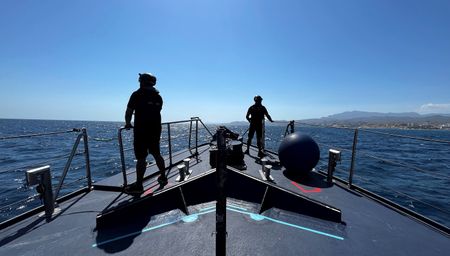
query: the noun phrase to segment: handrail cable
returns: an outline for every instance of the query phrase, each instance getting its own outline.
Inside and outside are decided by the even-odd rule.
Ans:
[[[428,170],[423,169],[412,165],[405,164],[400,162],[394,161],[379,157],[370,154],[364,153],[366,152],[362,152],[360,153],[368,157],[384,162],[392,164],[399,166],[410,168],[412,169],[420,172],[427,173],[433,176],[439,176],[445,178],[450,179],[450,176],[448,175],[432,172]]]
[[[79,178],[73,181],[66,183],[65,183],[60,187],[64,188],[75,183],[77,183],[83,180],[87,179],[88,178],[84,176],[84,177]],[[54,188],[59,186],[55,185],[51,187],[53,187]]]
[[[29,200],[34,199],[40,196],[40,194],[35,194],[33,195],[28,197],[24,199],[19,200],[7,205],[5,205],[1,207],[0,206],[0,211],[4,211],[2,210],[9,208],[14,205],[19,204],[23,202],[25,202]]]
[[[443,143],[450,144],[450,141],[437,139],[431,139],[427,138],[419,137],[405,135],[386,133],[384,132],[374,131],[366,129],[358,129],[361,131],[367,132],[369,133],[378,134],[395,137],[405,138],[418,140],[432,142]]]
[[[117,138],[103,138],[88,136],[89,139],[94,141],[103,142],[109,142],[114,141],[119,139]]]
[[[41,133],[31,134],[12,136],[0,137],[0,140],[4,140],[21,138],[25,138],[41,136],[53,135],[67,133],[75,132],[79,132],[82,130],[75,128],[71,129],[73,130],[60,131],[45,133]]]
[[[62,154],[64,155],[59,155],[52,158],[48,159],[44,162],[33,164],[28,165],[24,166],[20,166],[13,169],[5,170],[1,170],[0,173],[1,174],[5,173],[14,172],[21,169],[27,169],[32,168],[38,166],[42,166],[50,164],[51,162],[52,161],[69,158],[70,154]],[[83,152],[79,152],[75,154],[75,156],[82,155],[85,153]]]
[[[384,189],[389,190],[398,194],[406,197],[415,201],[422,203],[440,211],[445,213],[450,214],[450,211],[435,206],[427,202],[425,202],[421,200],[407,194],[403,193],[391,188],[378,184],[372,181],[366,179],[359,175],[355,174],[355,176],[359,177],[360,179],[379,187],[383,188]]]

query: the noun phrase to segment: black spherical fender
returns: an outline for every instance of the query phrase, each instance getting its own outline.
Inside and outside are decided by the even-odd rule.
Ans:
[[[320,151],[319,147],[315,141],[309,136],[303,133],[299,132],[295,132],[286,136],[281,143],[278,150],[279,158],[280,162],[288,171],[297,172],[303,174],[307,173],[313,169],[317,164],[320,158]]]

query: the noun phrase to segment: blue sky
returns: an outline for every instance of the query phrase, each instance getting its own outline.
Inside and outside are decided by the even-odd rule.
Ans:
[[[225,122],[245,119],[246,110],[253,102],[253,95],[260,94],[274,120],[287,120],[320,117],[351,110],[390,112],[450,113],[450,0],[348,0],[336,1],[294,0],[266,1],[262,0],[116,1],[66,1],[2,0],[0,6],[0,118],[21,118],[122,121],[129,95],[138,88],[137,77],[138,72],[151,72],[158,77],[157,87],[164,99],[163,122],[198,116],[208,122]]]

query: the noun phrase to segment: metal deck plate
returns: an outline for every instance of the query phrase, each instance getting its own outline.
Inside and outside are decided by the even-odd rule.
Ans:
[[[275,207],[258,213],[259,203],[233,199],[227,200],[227,255],[438,255],[446,255],[450,250],[450,238],[435,230],[359,194],[335,185],[329,187],[324,177],[314,172],[300,180],[287,175],[283,168],[273,168],[271,174],[276,185],[292,192],[339,208],[342,212],[342,222],[335,222],[300,214]],[[188,206],[188,215],[177,208],[164,212],[142,210],[139,219],[134,215],[126,215],[101,229],[96,226],[96,216],[108,209],[140,199],[119,192],[103,191],[94,191],[79,196],[60,204],[61,211],[57,217],[48,223],[37,215],[0,231],[0,255],[105,255],[114,253],[120,255],[213,255],[215,251],[215,238],[212,234],[215,230],[215,202],[193,204]],[[246,155],[245,160],[248,167],[243,173],[261,180],[258,170],[262,168],[255,157],[257,151],[252,151],[250,156]],[[193,171],[191,179],[210,169],[207,148],[199,157],[199,162],[189,166]],[[152,189],[153,195],[175,188],[177,171],[174,167],[169,173],[170,185],[160,191],[156,191],[154,178],[147,180],[146,190]],[[149,174],[156,170],[148,170]]]

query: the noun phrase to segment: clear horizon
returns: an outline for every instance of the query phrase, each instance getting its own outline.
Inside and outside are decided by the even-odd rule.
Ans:
[[[0,2],[0,56],[0,118],[64,120],[122,121],[129,96],[138,88],[137,73],[150,72],[158,77],[157,87],[164,100],[162,115],[164,122],[198,116],[208,123],[223,123],[245,120],[246,112],[257,93],[264,98],[263,102],[274,120],[285,120],[318,118],[353,110],[372,112],[393,113],[406,112],[450,114],[450,1],[433,0],[424,2],[419,0],[319,1],[286,0],[277,2],[263,0],[177,1],[135,1],[131,4],[121,1],[8,1]]]
[[[19,120],[27,120],[50,121],[64,121],[87,122],[120,122],[124,123],[124,121],[120,120],[89,120],[67,119],[52,119],[30,118],[6,118],[0,117],[0,119]],[[366,113],[387,114],[385,115],[392,114],[415,113],[421,115],[421,116],[436,115],[449,116],[450,114],[444,113],[432,113],[422,114],[415,112],[401,112],[396,113],[390,112],[385,113],[377,112],[365,112]],[[304,119],[295,119],[275,120],[276,123],[278,121],[283,122],[288,122],[292,120],[300,121],[305,120],[315,119],[319,119],[328,117],[332,115],[342,114],[348,112],[363,112],[365,111],[361,111],[356,110],[352,111],[348,111],[339,113],[332,114],[328,116],[320,117],[316,117]],[[248,121],[244,120],[233,120],[226,122],[212,122],[206,121],[202,119],[202,121],[206,124],[224,124],[237,122],[241,122],[248,123]],[[189,118],[186,118],[182,119],[174,120],[172,121],[189,120]],[[164,121],[163,119],[163,122],[171,122],[169,121]],[[270,125],[270,122],[267,123]]]

